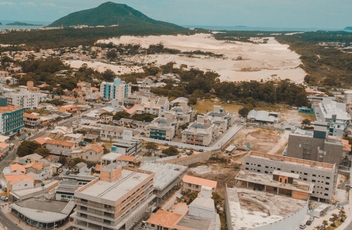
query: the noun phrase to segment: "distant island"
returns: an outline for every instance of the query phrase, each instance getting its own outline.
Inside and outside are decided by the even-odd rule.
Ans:
[[[9,23],[5,25],[18,26],[44,26],[39,24],[34,24],[19,22],[12,22],[14,23]]]
[[[240,25],[236,25],[235,28],[247,28],[247,26]]]
[[[141,28],[152,27],[162,28],[174,30],[176,29],[179,30],[183,28],[174,24],[156,20],[152,19],[140,12],[124,4],[119,4],[111,2],[107,2],[102,4],[95,8],[90,9],[76,12],[70,14],[57,20],[47,27],[57,27],[61,26],[66,27],[81,25],[90,26],[130,26],[134,26],[136,31]]]
[[[352,26],[347,26],[349,27],[345,27],[344,30],[352,30]]]

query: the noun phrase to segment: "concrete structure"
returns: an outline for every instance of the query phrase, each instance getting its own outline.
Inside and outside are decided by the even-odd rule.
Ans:
[[[298,180],[309,183],[314,183],[314,187],[311,196],[312,199],[321,201],[326,202],[330,202],[334,193],[337,176],[337,168],[335,164],[324,163],[320,162],[306,160],[294,158],[267,154],[261,153],[251,152],[245,157],[244,162],[244,171],[270,175],[277,171],[281,171],[281,172],[298,174],[299,176]]]
[[[186,175],[182,178],[182,190],[191,191],[196,191],[200,192],[203,186],[211,188],[214,193],[215,190],[217,185],[217,181],[210,180],[192,176]]]
[[[140,169],[147,171],[153,172],[155,174],[154,181],[154,193],[156,196],[156,204],[159,206],[168,199],[177,191],[178,191],[181,186],[181,179],[186,172],[187,168],[186,166],[177,165],[165,163],[151,163],[149,162],[142,165]]]
[[[24,110],[24,109],[17,106],[9,105],[5,106],[0,106],[0,134],[5,135],[11,135],[15,134],[21,130],[24,126],[23,118]]]
[[[100,86],[100,95],[102,99],[109,100],[116,99],[120,101],[121,101],[125,98],[128,98],[131,94],[131,86],[120,79],[121,78],[116,77],[114,80],[114,82],[102,82]]]
[[[261,192],[257,190],[253,190],[237,188],[226,188],[226,198],[225,209],[226,213],[227,229],[232,230],[286,230],[296,230],[300,223],[304,223],[308,207],[308,201],[299,200],[285,196],[280,196],[269,193]]]
[[[299,129],[289,135],[287,150],[286,155],[292,157],[328,163],[335,164],[339,165],[340,163],[346,156],[343,143],[341,140],[333,137],[327,136],[327,131],[326,127],[320,126],[315,125],[313,132],[302,130]]]
[[[169,102],[167,97],[163,97],[151,98],[142,97],[142,99],[141,103],[138,108],[137,107],[136,113],[147,113],[155,115],[161,116],[164,112],[169,110]]]
[[[18,91],[11,89],[4,89],[4,93],[3,95],[9,99],[11,104],[15,106],[18,106],[22,108],[29,109],[37,108],[39,103],[42,102],[46,101],[47,97],[47,95],[46,94],[34,91],[30,91],[27,86],[20,86]]]
[[[24,113],[24,123],[25,127],[29,128],[36,129],[41,127],[41,123],[40,116],[34,115],[35,114]]]
[[[101,172],[100,177],[95,179],[75,192],[75,202],[77,206],[74,214],[70,215],[74,220],[71,226],[80,229],[103,229],[126,230],[131,229],[147,214],[152,211],[151,207],[155,197],[153,194],[153,182],[154,174],[150,172],[134,169],[124,169],[120,166],[113,163],[103,168]]]
[[[35,187],[34,186],[34,179],[26,175],[18,174],[13,174],[11,175],[6,175],[4,176],[6,181],[8,184],[8,185],[12,192],[13,191],[21,190],[31,188]]]
[[[238,187],[244,187],[262,191],[272,193],[279,195],[283,195],[302,200],[309,200],[310,196],[312,193],[314,184],[307,182],[299,180],[299,174],[283,172],[282,171],[274,170],[272,173],[272,175],[246,171],[241,170],[237,175],[236,178],[237,183],[239,184]]]
[[[279,115],[280,114],[275,112],[261,111],[252,110],[248,112],[247,118],[248,120],[253,121],[267,123],[276,123],[280,122]]]
[[[352,103],[352,90],[348,90],[344,92],[345,100],[347,105],[351,105]]]
[[[19,201],[10,205],[11,207],[11,212],[27,223],[30,226],[40,229],[54,229],[63,225],[68,220],[71,213],[74,207],[74,202],[65,202],[52,200],[48,200],[43,197],[39,199],[37,198],[32,198],[25,200]],[[29,230],[32,227],[28,227]]]
[[[188,127],[188,128],[182,131],[182,142],[185,143],[195,145],[205,146],[209,146],[215,138],[216,139],[219,135],[219,127],[213,124],[212,123],[209,119],[202,115],[198,115],[197,117],[197,121],[191,123]]]
[[[134,137],[139,135],[140,131],[133,129],[129,129],[124,127],[112,126],[104,125],[104,127],[102,128],[100,128],[100,139],[102,140],[117,141],[122,139],[123,138],[123,134],[125,130],[131,131],[133,136]]]
[[[44,145],[45,145],[46,148],[50,150],[50,153],[58,155],[69,156],[70,156],[74,148],[75,144],[74,142],[63,141],[55,140],[47,140]]]
[[[232,125],[234,121],[234,119],[233,115],[226,111],[220,106],[218,105],[214,105],[213,108],[214,109],[206,114],[210,121],[214,124],[219,127],[219,131],[223,133],[227,131]]]
[[[167,140],[170,141],[175,135],[176,126],[177,122],[175,114],[171,113],[166,113],[159,117],[155,118],[150,124],[145,127],[146,132],[146,136],[155,139],[163,140]]]

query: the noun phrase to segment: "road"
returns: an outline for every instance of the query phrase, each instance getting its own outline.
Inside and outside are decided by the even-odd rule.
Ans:
[[[4,214],[2,210],[0,212],[0,222],[3,227],[8,230],[22,230],[22,228],[18,227],[17,224],[13,223],[10,219],[7,218],[5,214]]]

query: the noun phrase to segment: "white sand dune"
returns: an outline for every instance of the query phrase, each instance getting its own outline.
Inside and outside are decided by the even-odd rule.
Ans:
[[[268,43],[264,44],[257,44],[240,42],[220,41],[215,39],[212,35],[206,34],[198,34],[190,36],[181,35],[175,36],[166,35],[158,36],[137,37],[131,36],[125,36],[97,41],[107,43],[112,42],[115,44],[126,44],[130,43],[139,44],[143,47],[147,48],[150,44],[156,44],[161,43],[168,48],[178,49],[182,51],[193,51],[200,50],[206,52],[211,52],[217,54],[223,54],[224,58],[207,57],[201,56],[189,57],[185,55],[158,54],[156,55],[140,55],[131,57],[127,59],[132,61],[151,62],[156,61],[156,64],[161,65],[170,62],[174,62],[178,65],[185,64],[189,67],[198,68],[202,70],[212,70],[220,74],[220,81],[238,81],[261,80],[266,80],[274,78],[286,79],[286,78],[298,83],[302,82],[306,74],[303,69],[299,68],[301,62],[298,54],[288,49],[288,46],[279,43],[272,37],[268,37]],[[103,72],[106,68],[110,68],[118,74],[144,71],[139,67],[127,67],[110,65],[94,62],[96,63],[86,63],[91,67],[98,69]],[[78,67],[84,62],[74,61],[68,61],[74,67]]]

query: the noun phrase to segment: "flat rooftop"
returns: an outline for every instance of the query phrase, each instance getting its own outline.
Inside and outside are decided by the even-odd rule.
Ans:
[[[191,215],[185,215],[177,224],[177,226],[188,227],[186,228],[195,229],[208,229],[210,225],[212,220],[210,219],[199,217]]]
[[[235,179],[237,180],[249,182],[258,184],[271,186],[290,190],[308,193],[312,193],[314,185],[313,183],[296,180],[293,181],[293,184],[285,183],[285,184],[278,181],[273,180],[273,175],[271,174],[264,174],[247,171],[241,170],[237,175]]]
[[[306,201],[299,200],[284,196],[280,196],[268,193],[246,189],[236,188],[227,188],[226,194],[228,199],[230,215],[226,217],[230,219],[233,230],[245,230],[267,225],[290,216],[305,207]]]
[[[11,205],[11,207],[25,216],[35,221],[43,223],[50,223],[57,222],[66,218],[70,214],[74,207],[74,202],[66,202],[51,200],[47,200],[43,198],[31,198],[29,199],[17,202]]]
[[[186,172],[187,168],[186,166],[172,164],[166,163],[151,163],[149,162],[144,164],[139,168],[146,171],[149,171],[155,173],[154,180],[154,188],[158,190],[162,190],[168,186],[171,183],[178,178],[184,173]]]
[[[75,192],[76,197],[88,197],[93,200],[98,199],[97,203],[106,200],[111,202],[115,202],[121,198],[130,191],[134,189],[151,175],[149,174],[130,170],[126,169],[122,169],[121,175],[122,176],[115,181],[111,182],[99,180],[97,182],[93,181]]]
[[[252,152],[245,157],[252,157],[261,158],[274,161],[281,161],[287,163],[296,164],[302,166],[317,168],[324,169],[330,171],[335,171],[335,164],[326,163],[322,162],[313,161],[297,158],[283,156],[268,154],[264,153]]]

